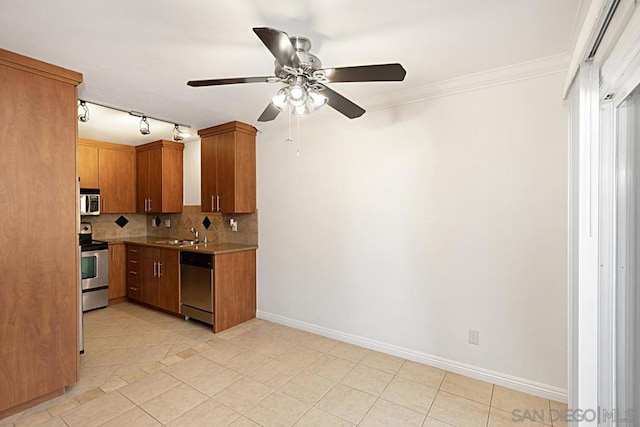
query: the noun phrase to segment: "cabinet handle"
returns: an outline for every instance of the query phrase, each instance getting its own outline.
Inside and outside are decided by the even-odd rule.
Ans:
[[[129,271],[130,274],[136,275],[139,274],[135,271]]]
[[[137,261],[135,260],[131,260],[128,262],[132,263],[137,264]]]
[[[215,212],[214,200],[214,196],[212,194],[211,197],[211,208],[212,212]]]
[[[221,209],[220,204],[220,196],[218,195],[216,195],[216,199],[217,209],[218,213]]]
[[[162,266],[161,262],[158,262],[158,277],[160,278],[162,276],[161,271],[161,266]]]
[[[154,261],[153,264],[153,276],[156,277],[157,277],[157,262]]]
[[[138,251],[137,249],[130,249],[130,252],[135,253],[139,252]]]
[[[149,203],[148,204],[149,208],[149,212],[153,211],[152,210],[152,199],[148,199]]]
[[[133,286],[129,287],[130,290],[137,291],[137,288],[135,287],[131,287]]]

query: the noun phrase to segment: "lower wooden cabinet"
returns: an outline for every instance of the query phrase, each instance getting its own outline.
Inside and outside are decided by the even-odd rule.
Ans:
[[[127,296],[131,299],[178,314],[180,301],[179,292],[179,254],[178,250],[156,248],[134,245],[127,245],[127,264],[128,268],[127,285]]]
[[[127,294],[127,272],[126,267],[127,261],[125,243],[109,243],[109,263],[108,276],[109,286],[108,297],[110,301],[119,298],[124,298]]]
[[[180,314],[180,275],[179,250],[167,249],[131,244],[126,244],[127,264],[127,296],[132,300],[176,314]],[[213,291],[214,309],[214,324],[213,331],[217,333],[254,318],[256,314],[256,249],[214,255],[214,287]]]
[[[256,250],[248,250],[217,255],[214,256],[214,332],[217,333],[251,319],[256,316]]]

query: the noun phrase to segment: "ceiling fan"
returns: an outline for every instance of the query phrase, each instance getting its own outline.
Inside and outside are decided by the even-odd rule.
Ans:
[[[299,36],[290,37],[283,31],[266,27],[257,27],[252,29],[276,59],[274,76],[258,77],[246,77],[188,81],[187,85],[195,87],[264,82],[271,83],[281,82],[287,84],[274,97],[258,119],[262,122],[274,120],[287,106],[291,106],[293,113],[299,115],[308,114],[327,104],[350,119],[357,118],[364,114],[365,110],[325,85],[326,83],[353,82],[402,81],[407,73],[400,63],[396,63],[332,68],[323,68],[320,59],[309,52],[311,45],[309,39]]]

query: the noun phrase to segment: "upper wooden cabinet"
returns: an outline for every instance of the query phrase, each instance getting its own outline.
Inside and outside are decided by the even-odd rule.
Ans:
[[[252,126],[235,121],[229,123],[201,130],[198,133],[201,138],[201,208],[202,212],[249,213],[256,211],[256,159],[255,144],[257,130]]]
[[[80,179],[80,185],[84,188],[99,188],[98,155],[98,147],[91,144],[89,140],[79,140],[78,147],[78,171]]]
[[[150,143],[135,147],[137,154],[137,212],[142,213],[171,213],[182,212],[183,202],[183,156],[184,144],[163,140]]]
[[[78,144],[78,166],[81,188],[99,188],[101,195],[101,213],[136,213],[136,208],[135,202],[136,178],[135,172],[136,164],[135,147],[131,146],[92,140],[80,138]]]

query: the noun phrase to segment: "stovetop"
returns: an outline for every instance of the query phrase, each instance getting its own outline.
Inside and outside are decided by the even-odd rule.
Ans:
[[[81,251],[85,252],[86,251],[104,250],[108,249],[108,243],[103,241],[93,240],[84,240],[84,242],[81,238],[80,243]]]

